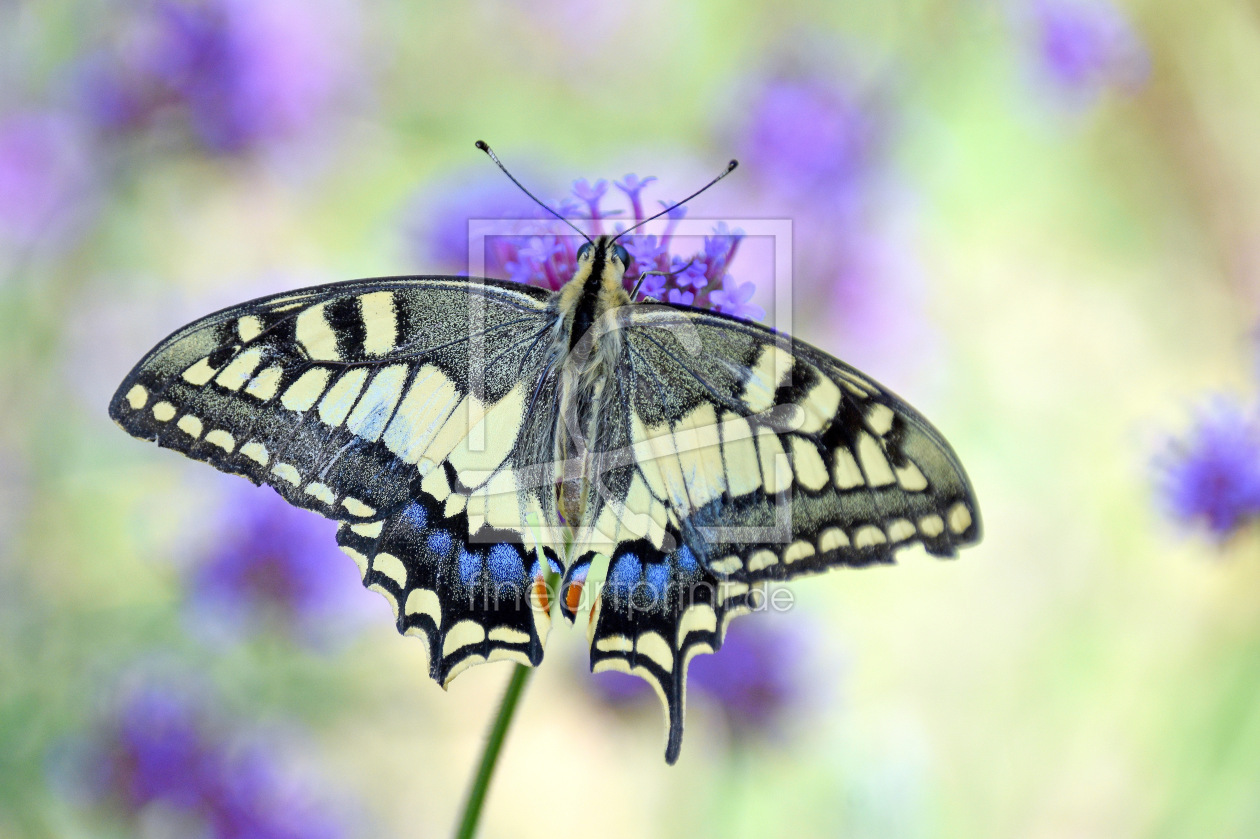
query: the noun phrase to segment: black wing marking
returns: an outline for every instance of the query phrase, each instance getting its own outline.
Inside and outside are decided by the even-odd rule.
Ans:
[[[667,760],[676,759],[682,731],[686,663],[693,654],[718,650],[727,620],[750,604],[766,581],[788,579],[840,565],[857,567],[892,562],[896,550],[917,542],[936,556],[955,556],[957,548],[978,542],[982,528],[974,494],[959,461],[941,435],[911,407],[867,377],[816,348],[752,324],[694,309],[635,305],[619,312],[623,355],[615,393],[603,403],[586,516],[567,580],[580,583],[596,554],[610,556],[609,582],[591,614],[592,666],[629,669],[652,682],[665,701],[670,724]],[[630,584],[659,592],[646,609],[615,593]],[[572,614],[573,591],[565,589],[566,614]],[[639,645],[646,633],[647,653]]]
[[[558,563],[556,545],[533,545],[528,521],[541,528],[555,520],[550,482],[522,476],[536,466],[532,452],[546,451],[550,432],[543,418],[526,421],[525,404],[532,393],[551,387],[543,375],[549,346],[542,337],[553,323],[548,293],[524,285],[446,277],[366,279],[277,295],[217,312],[178,331],[159,344],[127,376],[111,402],[110,414],[127,432],[274,488],[289,502],[343,522],[337,541],[360,565],[366,584],[392,600],[400,629],[428,639],[433,677],[444,685],[467,664],[503,656],[539,663],[547,617],[529,605],[538,551]]]

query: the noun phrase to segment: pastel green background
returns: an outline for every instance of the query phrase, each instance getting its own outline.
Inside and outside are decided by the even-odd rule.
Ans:
[[[1260,551],[1253,533],[1219,546],[1170,522],[1153,491],[1151,458],[1210,390],[1250,394],[1260,238],[1260,20],[1250,3],[1146,0],[1125,5],[1150,54],[1151,76],[1140,90],[1065,110],[1028,79],[1026,50],[1007,8],[979,1],[816,2],[577,5],[479,1],[455,6],[392,2],[359,7],[346,45],[361,57],[360,98],[339,115],[318,148],[245,161],[143,151],[119,163],[87,237],[63,249],[5,253],[0,299],[0,523],[0,837],[126,835],[66,801],[49,782],[49,750],[88,725],[122,672],[153,657],[200,675],[240,717],[291,720],[311,733],[309,761],[332,788],[360,802],[367,836],[410,837],[448,834],[509,666],[474,667],[444,693],[425,676],[418,641],[397,637],[383,603],[367,630],[337,651],[314,653],[275,638],[219,647],[191,639],[181,618],[180,564],[215,535],[210,470],[128,438],[106,418],[106,399],[139,355],[173,328],[207,311],[288,285],[424,270],[403,244],[404,213],[418,191],[489,164],[471,146],[479,137],[535,173],[538,192],[558,196],[572,178],[716,171],[728,157],[749,74],[806,37],[846,45],[863,71],[887,80],[900,115],[888,165],[910,194],[914,223],[906,240],[921,268],[932,355],[884,369],[875,355],[860,362],[934,419],[967,464],[986,519],[985,543],[944,564],[910,551],[897,566],[798,581],[796,618],[820,635],[810,654],[821,698],[772,742],[733,746],[706,701],[693,697],[680,764],[666,767],[659,709],[613,715],[582,689],[585,632],[559,625],[528,690],[489,799],[482,836],[1238,837],[1260,834]],[[105,3],[40,2],[0,8],[13,99],[32,98],[110,13]],[[811,300],[797,300],[797,334],[822,344],[837,340]],[[703,213],[721,216],[725,184],[704,198]]]

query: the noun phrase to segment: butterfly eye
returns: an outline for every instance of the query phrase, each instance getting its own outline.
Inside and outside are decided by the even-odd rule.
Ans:
[[[623,268],[629,269],[630,259],[628,253],[624,247],[620,245],[614,245],[614,255],[619,259],[622,264]]]
[[[582,245],[578,250],[576,255],[578,260],[584,260],[590,253],[593,245],[589,242]]]

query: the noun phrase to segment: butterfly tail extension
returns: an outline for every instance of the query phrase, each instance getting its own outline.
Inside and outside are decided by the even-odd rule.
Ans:
[[[751,610],[750,600],[757,593],[747,584],[722,581],[707,571],[685,545],[667,554],[645,539],[620,545],[610,559],[606,581],[600,591],[587,591],[591,605],[588,626],[592,672],[617,671],[639,676],[651,685],[663,703],[668,726],[665,760],[672,766],[679,756],[684,728],[687,668],[694,655],[718,651],[731,617]],[[572,622],[579,612],[574,607],[585,601],[572,586],[581,585],[594,557],[589,554],[574,562],[564,588],[563,612]]]
[[[365,587],[381,594],[392,605],[399,633],[421,637],[428,645],[430,676],[444,688],[469,666],[489,661],[510,660],[536,667],[541,662],[550,620],[542,567],[535,551],[522,544],[517,533],[484,528],[472,539],[465,541],[467,526],[464,512],[447,518],[437,505],[420,496],[391,517],[371,522],[342,524],[337,535],[338,544],[358,564]],[[551,547],[544,547],[543,554],[553,574],[563,570]]]

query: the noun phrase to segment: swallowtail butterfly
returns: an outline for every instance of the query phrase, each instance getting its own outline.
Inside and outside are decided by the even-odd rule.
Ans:
[[[730,618],[755,608],[766,584],[832,568],[892,562],[895,550],[916,543],[940,558],[981,539],[980,515],[968,478],[949,444],[922,416],[871,378],[808,344],[754,323],[689,306],[633,301],[622,283],[630,259],[614,237],[603,236],[581,247],[574,277],[556,293],[507,281],[448,276],[393,277],[338,283],[270,296],[214,313],[166,337],[128,374],[110,403],[110,416],[132,435],[275,488],[288,502],[341,522],[336,541],[358,564],[364,584],[391,602],[399,631],[427,642],[431,676],[443,686],[472,664],[505,659],[537,666],[542,658],[552,612],[545,579],[560,574],[559,607],[565,618],[587,622],[592,671],[621,670],[646,678],[665,703],[668,720],[667,762],[678,759],[683,727],[686,671],[692,655],[718,651]]]

